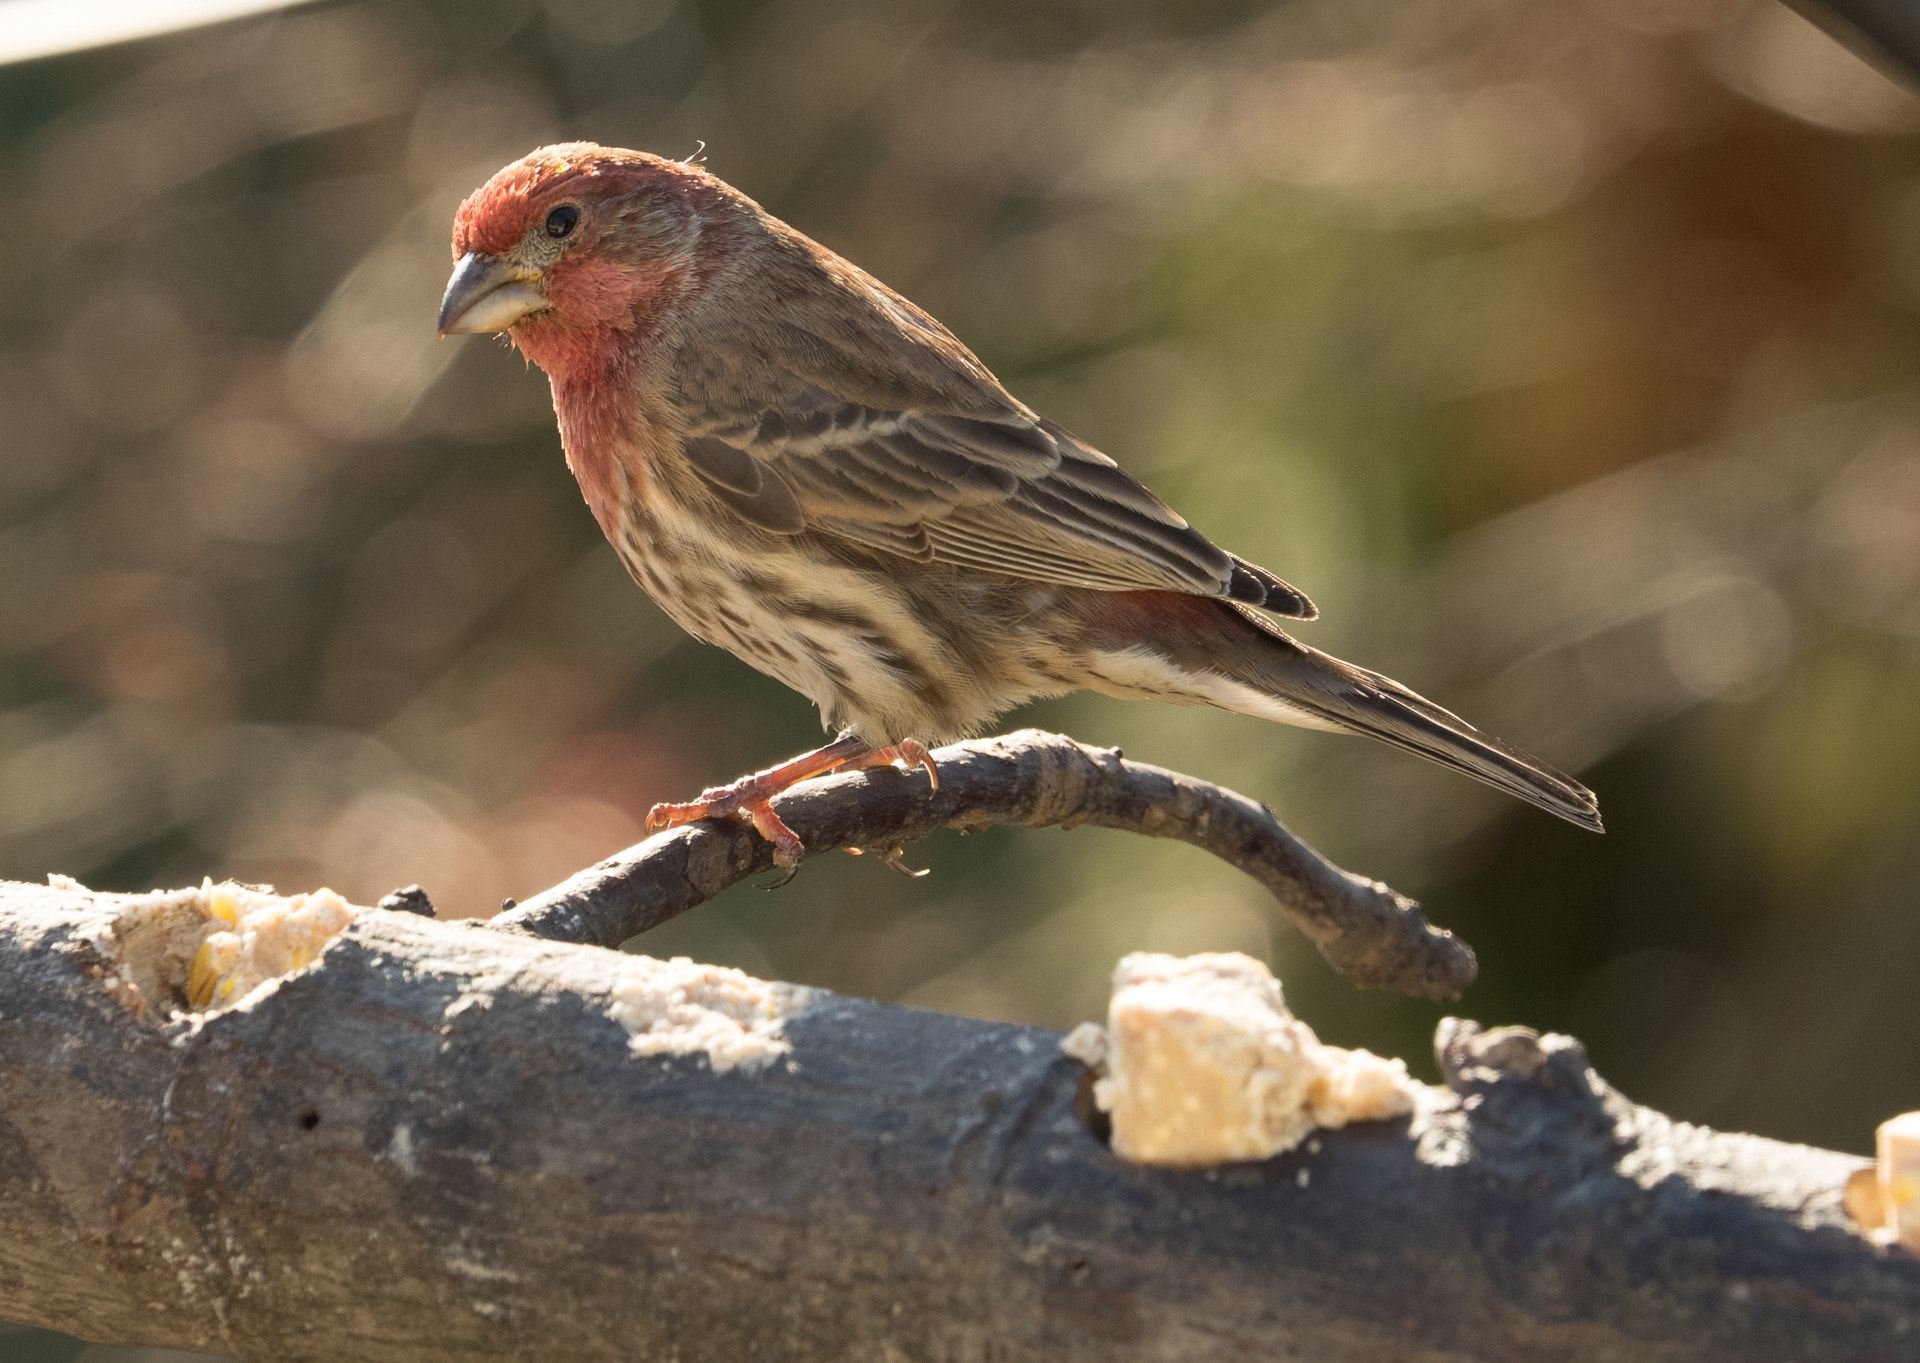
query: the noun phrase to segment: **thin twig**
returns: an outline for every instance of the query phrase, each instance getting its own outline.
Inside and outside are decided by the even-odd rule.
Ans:
[[[851,847],[890,850],[946,827],[970,833],[1003,823],[1032,828],[1089,824],[1183,841],[1212,853],[1259,881],[1335,969],[1355,984],[1432,998],[1457,997],[1478,968],[1470,947],[1427,921],[1416,903],[1380,884],[1342,871],[1294,836],[1261,804],[1224,788],[1034,729],[955,745],[936,751],[941,787],[931,792],[925,774],[879,769],[807,782],[773,801],[776,809],[813,855]],[[492,919],[491,927],[557,941],[614,946],[712,898],[731,885],[773,867],[772,846],[743,825],[712,820],[658,834]]]

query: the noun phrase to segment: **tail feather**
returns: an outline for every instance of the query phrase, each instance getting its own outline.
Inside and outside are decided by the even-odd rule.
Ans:
[[[1283,699],[1309,710],[1342,729],[1369,736],[1475,778],[1592,831],[1605,832],[1595,795],[1582,784],[1529,754],[1473,727],[1462,719],[1397,682],[1289,640],[1298,656],[1261,671],[1292,673],[1277,689]]]
[[[1596,797],[1583,785],[1529,754],[1479,730],[1447,710],[1392,679],[1355,666],[1304,645],[1273,628],[1262,629],[1267,647],[1248,649],[1242,665],[1228,673],[1339,728],[1371,737],[1475,778],[1592,831],[1604,832]]]
[[[1152,651],[1196,681],[1190,697],[1248,714],[1365,735],[1463,773],[1592,831],[1604,832],[1596,797],[1585,786],[1528,754],[1488,734],[1399,683],[1299,643],[1268,620],[1235,603],[1158,593],[1129,593],[1112,597],[1100,631],[1126,634],[1133,651],[1150,639]],[[1141,613],[1152,616],[1150,630],[1124,628],[1145,620],[1124,620]]]

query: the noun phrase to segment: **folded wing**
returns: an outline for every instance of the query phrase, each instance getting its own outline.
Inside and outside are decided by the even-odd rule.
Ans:
[[[687,456],[700,477],[742,517],[777,533],[819,530],[892,554],[1040,581],[1115,591],[1158,589],[1233,599],[1294,618],[1312,618],[1315,608],[1298,590],[1213,544],[1106,456],[1013,400],[974,362],[952,375],[966,399],[887,410],[836,393],[816,353],[813,364],[783,363],[770,385],[763,366],[758,402],[725,401],[723,384],[705,384],[698,393],[683,392]]]

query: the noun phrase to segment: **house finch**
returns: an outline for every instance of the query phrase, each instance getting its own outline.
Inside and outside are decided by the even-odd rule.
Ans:
[[[696,165],[584,142],[545,147],[504,168],[459,207],[453,230],[454,269],[439,316],[440,333],[504,332],[549,378],[566,458],[599,524],[631,573],[677,624],[812,698],[839,736],[825,747],[682,804],[655,806],[649,828],[718,815],[749,819],[790,867],[805,850],[766,803],[779,790],[823,772],[899,761],[936,770],[923,745],[973,733],[1019,702],[1085,687],[1113,696],[1210,705],[1291,724],[1369,735],[1475,777],[1590,829],[1602,828],[1590,791],[1394,682],[1299,644],[1267,617],[1313,619],[1310,600],[1274,575],[1214,545],[1106,456],[1022,404],[935,318]]]

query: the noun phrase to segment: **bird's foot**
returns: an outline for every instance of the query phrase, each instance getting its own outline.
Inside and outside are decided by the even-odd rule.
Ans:
[[[920,766],[928,773],[932,789],[937,790],[941,783],[937,764],[927,748],[916,740],[908,739],[901,742],[846,761],[836,768],[836,772],[848,772],[895,764],[909,770]]]
[[[925,746],[916,740],[909,739],[849,761],[835,770],[842,772],[861,770],[884,765],[897,765],[908,770],[918,767],[924,768],[928,775],[932,789],[939,790],[940,778],[937,764]],[[878,850],[881,863],[900,875],[910,878],[921,878],[929,874],[928,869],[913,870],[902,861],[903,849],[895,847]],[[847,848],[848,853],[860,856],[864,848]]]
[[[645,829],[650,833],[710,818],[727,818],[748,824],[773,845],[775,864],[785,867],[796,867],[805,855],[804,843],[770,806],[770,796],[780,792],[761,789],[758,774],[728,786],[706,789],[696,800],[680,803],[656,803],[648,812]]]
[[[704,790],[698,798],[689,802],[655,804],[648,813],[645,830],[650,833],[710,818],[726,818],[749,824],[774,847],[774,863],[790,870],[806,856],[803,842],[771,807],[770,800],[800,782],[831,772],[855,771],[891,764],[925,768],[935,790],[940,784],[937,764],[923,744],[911,739],[876,750],[850,735],[843,735],[827,746],[729,784]],[[897,854],[886,862],[898,870]]]
[[[649,811],[645,825],[648,833],[710,818],[727,818],[749,824],[774,847],[774,863],[790,870],[806,856],[803,842],[770,806],[770,800],[796,784],[873,754],[864,741],[845,733],[829,745],[727,785],[704,790],[696,800],[680,803],[657,803]]]
[[[881,862],[895,872],[908,878],[923,878],[931,872],[926,868],[915,870],[906,866],[903,861],[903,849],[897,847],[886,850],[880,857]]]

